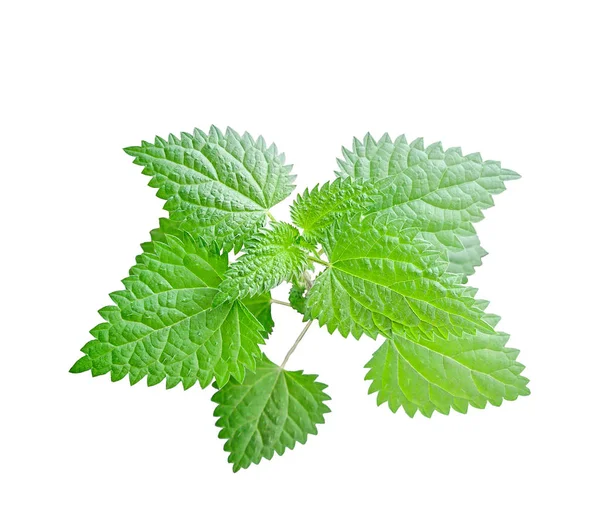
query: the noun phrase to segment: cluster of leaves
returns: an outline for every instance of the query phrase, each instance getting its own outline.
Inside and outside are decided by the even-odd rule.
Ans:
[[[110,373],[113,382],[128,376],[132,385],[146,377],[149,386],[165,381],[167,388],[214,385],[217,422],[234,472],[305,442],[328,413],[326,386],[300,371],[289,371],[269,360],[260,349],[273,329],[270,290],[284,282],[292,283],[288,303],[309,323],[314,319],[331,333],[384,339],[368,363],[366,378],[379,404],[386,402],[394,413],[402,406],[407,415],[458,412],[465,413],[469,405],[480,408],[530,393],[515,349],[507,348],[508,335],[495,329],[500,317],[485,312],[488,302],[476,298],[476,290],[464,284],[485,255],[472,225],[483,218],[482,212],[517,174],[475,154],[465,155],[457,147],[444,150],[439,142],[426,147],[421,139],[408,143],[403,136],[393,140],[386,134],[377,142],[368,133],[362,141],[355,139],[351,150],[344,149],[336,179],[299,195],[291,206],[292,224],[276,222],[268,210],[292,193],[294,176],[275,146],[229,129],[224,133],[213,127],[208,134],[198,130],[126,149],[164,200],[170,218],[161,220],[124,282],[124,289],[110,294],[115,305],[99,310],[104,322],[96,326],[72,372],[91,371],[93,376]],[[229,264],[230,253],[240,253],[236,261]]]

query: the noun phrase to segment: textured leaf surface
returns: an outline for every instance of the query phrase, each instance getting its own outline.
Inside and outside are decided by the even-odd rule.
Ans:
[[[418,411],[429,418],[435,410],[447,415],[451,408],[466,414],[468,405],[483,409],[487,403],[498,406],[505,400],[514,400],[519,396],[529,395],[528,379],[520,375],[525,366],[516,361],[519,351],[505,347],[509,335],[500,332],[488,333],[477,332],[473,335],[467,334],[460,338],[450,336],[446,339],[437,337],[433,340],[422,338],[418,341],[413,341],[397,336],[385,341],[365,367],[369,369],[365,379],[372,381],[369,393],[377,392],[377,404],[387,402],[391,410],[395,413],[401,406],[411,418]]]
[[[248,467],[253,463],[257,464],[264,458],[270,460],[275,453],[282,455],[286,449],[293,449],[297,442],[305,444],[308,434],[317,434],[316,425],[324,423],[324,414],[331,410],[323,403],[331,398],[324,392],[326,385],[316,381],[317,376],[304,374],[300,371],[285,371],[264,357],[257,362],[256,372],[247,372],[243,383],[231,380],[213,396],[213,401],[218,404],[214,415],[219,418],[216,424],[221,429],[219,437],[227,440],[223,449],[230,453],[228,460],[232,463],[234,472]]]
[[[263,328],[262,335],[266,338],[270,335],[274,327],[274,323],[271,310],[272,308],[271,296],[270,292],[268,292],[252,297],[244,298],[242,302],[261,324]]]
[[[316,187],[311,191],[307,190],[296,198],[291,207],[291,216],[293,222],[304,230],[304,236],[310,240],[321,238],[324,229],[343,215],[351,215],[358,212],[363,212],[373,205],[376,191],[375,183],[351,178],[339,178],[331,183],[327,182],[320,187]]]
[[[192,134],[184,133],[178,138],[171,134],[167,140],[157,137],[153,143],[143,142],[141,146],[128,147],[124,150],[135,158],[134,163],[144,166],[143,173],[152,176],[150,185],[158,189],[157,196],[166,200],[165,209],[169,211],[171,219],[182,223],[182,229],[200,236],[208,242],[215,241],[225,250],[240,249],[243,242],[252,236],[264,223],[266,214],[270,208],[288,196],[293,190],[293,176],[289,175],[292,166],[285,166],[285,157],[279,154],[275,145],[267,146],[262,136],[255,140],[247,132],[241,136],[231,129],[223,133],[213,126],[208,134],[196,129]]]
[[[284,281],[292,281],[301,275],[308,266],[308,250],[306,243],[300,235],[297,228],[287,223],[272,223],[272,229],[263,230],[245,246],[245,254],[230,266],[220,287],[220,292],[215,299],[215,304],[234,299],[251,296],[265,292],[279,285]]]
[[[163,242],[153,242],[137,260],[128,277],[123,282],[126,289],[110,294],[116,305],[102,308],[99,313],[106,321],[90,331],[95,338],[83,347],[84,356],[72,367],[71,372],[91,371],[94,376],[110,373],[114,382],[128,376],[132,385],[147,376],[148,385],[155,385],[166,379],[167,388],[171,388],[181,382],[186,389],[198,382],[204,388],[215,378],[219,386],[225,385],[231,374],[240,379],[244,378],[244,367],[254,369],[256,357],[261,355],[259,345],[263,343],[263,326],[242,302],[236,301],[213,307],[213,300],[227,266],[227,255],[219,253],[216,247],[207,247],[184,234],[183,240],[167,235],[162,235]]]
[[[167,242],[167,236],[171,236],[183,240],[186,233],[182,228],[183,223],[174,221],[166,218],[159,218],[159,227],[151,230],[150,233],[151,240],[141,244],[142,249],[144,252],[155,253],[154,244],[158,242],[165,243]]]
[[[252,297],[245,298],[241,301],[263,326],[262,334],[266,339],[271,334],[274,324],[271,311],[272,305],[270,292],[266,292]],[[174,236],[182,240],[187,235],[181,228],[181,223],[169,220],[161,217],[159,228],[153,229],[150,233],[152,240],[143,244],[142,247],[145,252],[154,253],[154,244],[158,242],[166,242],[167,235]]]
[[[450,262],[449,269],[453,272],[465,275],[473,274],[475,266],[481,265],[481,257],[486,254],[476,241],[473,224],[483,218],[483,210],[493,205],[493,196],[505,190],[505,181],[520,178],[516,172],[502,168],[498,161],[483,161],[479,154],[463,155],[459,147],[445,150],[439,142],[425,147],[421,138],[409,144],[403,135],[392,141],[387,133],[377,142],[368,133],[362,142],[355,139],[351,150],[343,149],[344,159],[338,161],[340,169],[338,176],[389,182],[371,211],[390,213],[410,220],[411,224],[421,230],[424,239],[447,250]]]
[[[395,331],[412,338],[431,337],[434,333],[443,337],[453,334],[459,336],[463,333],[493,330],[483,311],[488,302],[473,299],[476,290],[459,284],[460,276],[446,274],[447,263],[442,254],[428,243],[417,237],[415,230],[406,229],[402,220],[386,215],[372,215],[363,219],[358,216],[331,226],[323,243],[330,265],[316,280],[308,295],[308,304],[312,315],[331,332],[337,328],[344,337],[351,333],[358,338],[364,333],[372,337],[382,334],[389,338]]]
[[[438,234],[429,233],[421,234],[425,239],[435,245],[440,249],[446,249],[449,262],[448,271],[452,273],[458,273],[463,274],[462,283],[466,283],[468,276],[474,273],[476,267],[482,265],[482,258],[488,254],[486,250],[481,247],[479,238],[476,234],[460,229],[454,231],[455,235],[461,243],[460,248],[449,245],[443,243],[439,243]]]
[[[291,307],[299,313],[303,315],[303,321],[310,319],[309,316],[308,309],[306,301],[306,288],[299,285],[293,284],[290,290],[288,299]]]

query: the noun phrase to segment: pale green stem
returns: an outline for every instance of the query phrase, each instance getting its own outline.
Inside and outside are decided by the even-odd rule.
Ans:
[[[287,353],[283,361],[280,366],[283,370],[287,362],[308,330],[313,321],[314,320],[309,320],[294,343],[290,349]]]
[[[304,271],[303,273],[303,277],[306,284],[306,289],[307,291],[312,287],[313,283],[313,281],[309,272],[308,271]]]
[[[287,302],[281,300],[275,299],[271,299],[271,303],[273,303],[285,306],[291,307],[291,304]]]
[[[325,266],[329,267],[330,265],[329,263],[323,260],[312,256],[308,256],[308,260],[309,260],[313,262],[318,263]]]

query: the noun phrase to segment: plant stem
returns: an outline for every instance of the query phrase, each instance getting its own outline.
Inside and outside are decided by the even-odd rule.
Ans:
[[[306,291],[310,290],[310,289],[313,285],[313,281],[312,279],[309,271],[305,271],[303,272],[303,276],[306,286]]]
[[[290,357],[293,353],[304,336],[308,330],[313,321],[314,320],[309,320],[294,343],[290,349],[287,353],[283,361],[280,366],[283,369],[285,366]]]
[[[312,256],[308,256],[308,258],[309,260],[322,265],[329,267],[330,265],[329,263],[323,260]]]
[[[271,303],[273,303],[285,306],[291,307],[291,304],[287,302],[281,300],[275,299],[271,299]]]
[[[267,213],[266,213],[269,219],[273,222],[278,222],[276,218],[270,213],[272,212],[267,211]]]

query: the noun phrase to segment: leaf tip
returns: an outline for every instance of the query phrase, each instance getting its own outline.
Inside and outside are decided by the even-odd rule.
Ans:
[[[88,355],[82,357],[77,361],[74,364],[69,371],[71,373],[81,373],[90,370],[92,367],[92,362]]]
[[[131,147],[127,147],[123,148],[123,150],[126,154],[131,156],[136,157],[140,154],[141,150],[141,147],[137,146],[129,146]]]

